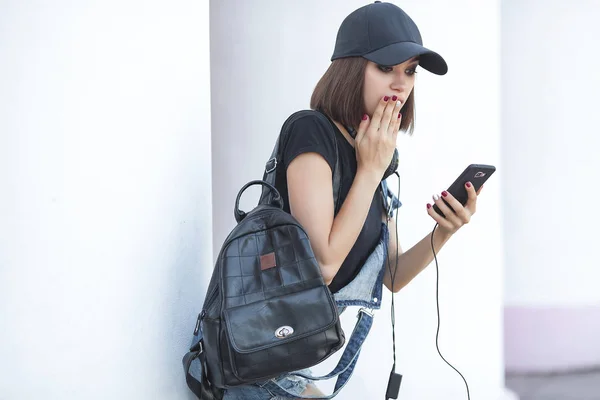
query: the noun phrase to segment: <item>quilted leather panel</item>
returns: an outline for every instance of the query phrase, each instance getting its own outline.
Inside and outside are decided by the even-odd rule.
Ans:
[[[239,249],[239,256],[257,256],[257,243],[255,235],[250,235],[242,237],[237,240]]]
[[[282,267],[278,270],[280,271],[282,281],[284,285],[290,285],[298,282],[303,280],[303,278],[300,274],[301,270],[294,265],[290,266]]]
[[[257,232],[255,235],[257,242],[257,246],[260,252],[264,254],[267,254],[274,251],[273,246],[273,241],[269,232],[270,231],[265,231],[261,232]]]
[[[282,225],[271,229],[256,232],[231,241],[222,255],[222,266],[223,286],[225,298],[225,308],[236,307],[262,301],[269,298],[283,294],[279,289],[285,287],[311,281],[311,287],[320,283],[312,281],[322,279],[319,266],[312,252],[309,240],[303,230],[294,225]],[[260,263],[260,257],[274,252],[276,266],[265,270],[261,270]]]
[[[286,266],[291,266],[295,264],[297,260],[295,252],[293,243],[289,243],[280,247],[275,251],[277,262],[279,265]]]
[[[244,295],[240,298],[244,299],[243,304],[244,305],[252,303],[257,302],[263,301],[265,298],[265,293],[261,291],[260,292],[256,292]],[[228,298],[227,301],[229,300]]]
[[[240,265],[239,273],[243,276],[248,277],[254,277],[260,270],[260,255],[256,253],[251,256],[242,256],[238,257]],[[233,269],[236,272],[235,268],[234,266]]]
[[[279,272],[279,268],[273,268],[268,270],[263,271],[260,275],[260,279],[262,280],[262,284],[263,290],[275,289],[283,285]]]
[[[261,292],[262,290],[261,282],[254,276],[244,276],[242,277],[243,287],[243,293],[247,294]]]
[[[299,261],[298,264],[299,269],[305,281],[316,279],[322,279],[322,277],[318,264],[315,259],[308,259],[310,260]],[[311,267],[317,263],[317,268]]]

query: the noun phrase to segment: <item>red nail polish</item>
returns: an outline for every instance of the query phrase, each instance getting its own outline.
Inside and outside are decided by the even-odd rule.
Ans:
[[[472,186],[470,182],[467,182],[466,185],[469,189],[471,186]]]
[[[389,100],[389,96],[385,96],[384,99],[385,103],[386,102]]]
[[[394,95],[392,98],[393,101],[396,101],[397,100],[397,96]]]
[[[427,209],[429,209],[433,206],[432,205],[428,203],[427,205]]]
[[[441,193],[443,197],[447,197],[448,193],[447,191],[444,191]]]
[[[363,122],[365,120],[367,120],[368,116],[367,114],[364,114],[362,118]]]
[[[403,116],[402,115],[400,112],[398,115],[398,119],[399,119]]]

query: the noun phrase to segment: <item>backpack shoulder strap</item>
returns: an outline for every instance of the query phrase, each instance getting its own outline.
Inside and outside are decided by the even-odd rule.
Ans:
[[[327,116],[319,111],[313,110],[303,110],[292,114],[284,123],[271,155],[270,159],[266,162],[263,178],[264,181],[274,186],[281,176],[285,171],[277,167],[283,158],[283,153],[289,137],[290,126],[298,119],[307,115],[314,115],[323,121],[328,128],[327,131],[333,140],[335,151],[335,164],[332,176],[332,182],[335,208],[333,209],[336,215],[340,208],[341,174],[341,170],[337,140],[333,123]],[[264,187],[258,204],[270,204],[273,196],[272,192]]]

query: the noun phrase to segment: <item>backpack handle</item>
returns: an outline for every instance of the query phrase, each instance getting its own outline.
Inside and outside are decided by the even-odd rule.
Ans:
[[[273,195],[271,200],[270,205],[283,209],[283,201],[279,192],[274,186],[262,180],[255,180],[249,182],[241,188],[237,196],[235,204],[234,212],[235,220],[239,223],[245,218],[247,214],[239,209],[239,201],[243,192],[249,187],[253,185],[261,185],[266,187],[272,191]]]

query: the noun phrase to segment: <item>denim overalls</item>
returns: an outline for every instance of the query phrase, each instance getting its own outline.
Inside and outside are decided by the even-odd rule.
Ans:
[[[351,376],[357,361],[362,345],[370,330],[373,320],[372,310],[380,309],[382,299],[383,281],[388,253],[389,233],[387,223],[382,223],[382,228],[380,240],[355,278],[347,285],[333,295],[341,315],[348,306],[359,306],[358,320],[341,357],[337,365],[331,373],[318,377],[312,376],[309,369],[284,374],[279,377],[264,382],[236,387],[226,390],[223,400],[270,400],[292,398],[311,398],[330,399],[337,395]],[[320,397],[304,397],[300,396],[310,381],[326,380],[337,376],[337,380],[332,394]],[[387,211],[388,218],[392,218],[394,210],[400,207],[401,203],[388,188],[384,180],[381,185],[384,195],[384,206]]]

